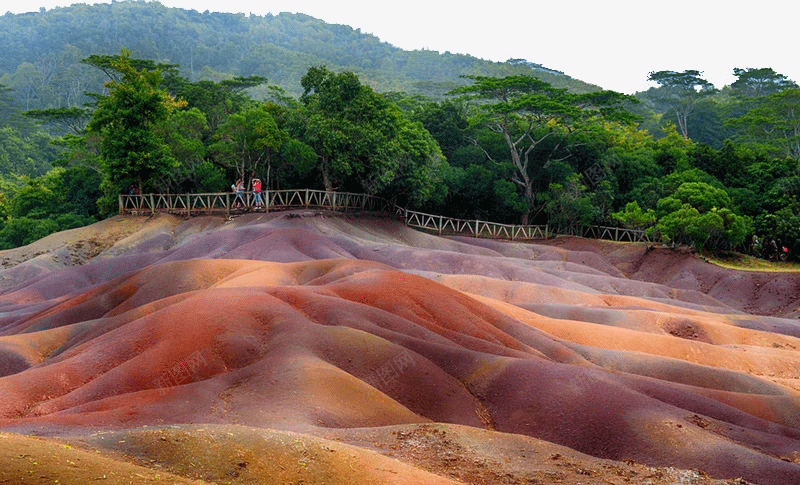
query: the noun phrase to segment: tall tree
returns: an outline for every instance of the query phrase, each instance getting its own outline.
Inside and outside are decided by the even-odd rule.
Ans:
[[[733,73],[738,79],[731,84],[731,87],[737,96],[752,98],[757,98],[770,95],[791,88],[797,88],[797,84],[783,75],[776,72],[771,68],[734,68]]]
[[[432,196],[431,184],[436,180],[432,173],[443,163],[441,151],[435,141],[420,123],[413,123],[389,100],[361,83],[356,75],[350,72],[334,73],[323,67],[311,67],[301,81],[305,92],[301,98],[305,120],[302,139],[314,148],[319,158],[319,167],[326,190],[333,190],[335,186],[375,194],[401,190],[412,201]]]
[[[0,83],[0,127],[10,125],[12,119],[20,116],[19,110],[13,106],[12,96],[11,95],[12,89]]]
[[[77,135],[82,133],[87,122],[91,115],[91,111],[85,108],[72,107],[70,108],[52,108],[40,110],[30,110],[25,112],[25,115],[39,120],[40,123],[45,123],[51,126],[55,132],[60,133]]]
[[[772,94],[766,97],[759,106],[747,112],[744,116],[729,121],[731,125],[741,130],[741,139],[747,142],[759,144],[763,149],[772,154],[800,160],[800,89],[793,88]]]
[[[528,208],[522,213],[522,223],[527,225],[536,206],[536,182],[533,171],[553,161],[558,149],[574,135],[587,119],[602,117],[622,121],[629,120],[630,116],[623,108],[624,101],[632,101],[631,97],[611,91],[602,91],[584,94],[572,94],[563,89],[556,89],[546,82],[531,76],[510,76],[499,78],[480,76],[463,76],[473,81],[472,85],[456,89],[448,93],[477,101],[480,114],[475,118],[475,122],[500,135],[505,143],[513,170],[512,180],[522,191]],[[559,140],[543,151],[536,150],[551,138]],[[489,150],[483,149],[488,159],[495,161]]]
[[[127,185],[134,184],[142,191],[153,189],[159,179],[177,163],[172,156],[162,134],[158,129],[160,124],[167,120],[173,110],[186,104],[173,98],[160,88],[162,77],[160,69],[151,70],[149,66],[137,68],[138,62],[130,58],[130,52],[123,49],[122,54],[110,60],[109,65],[118,75],[111,76],[112,80],[106,83],[108,95],[100,98],[91,119],[86,127],[87,135],[97,134],[101,140],[99,150],[103,175],[104,211],[111,212],[117,196]]]
[[[706,96],[714,92],[714,85],[701,78],[702,72],[695,70],[687,70],[680,72],[665,70],[666,71],[650,72],[648,79],[657,83],[661,86],[658,101],[668,109],[674,111],[681,134],[685,137],[689,137],[689,121],[692,114],[695,110],[699,101]]]
[[[176,74],[178,65],[158,63],[149,59],[142,59],[130,58],[130,50],[122,48],[122,55],[102,55],[92,54],[81,61],[104,72],[111,82],[118,83],[125,79],[126,73],[120,69],[120,62],[124,62],[132,69],[142,72],[158,72],[161,78],[166,73]]]
[[[172,155],[176,160],[176,165],[161,181],[164,190],[172,188],[194,192],[200,191],[205,193],[207,188],[217,187],[221,188],[226,185],[219,183],[224,180],[224,172],[220,167],[215,167],[205,159],[207,150],[202,140],[203,134],[207,128],[207,123],[204,114],[197,108],[175,110],[170,117],[160,126],[164,139],[169,147]],[[203,180],[207,178],[216,180]]]
[[[220,125],[224,123],[230,114],[242,111],[252,102],[245,94],[245,90],[266,83],[267,79],[260,76],[236,77],[218,82],[203,80],[195,82],[188,82],[173,71],[168,71],[165,76],[163,87],[174,96],[184,99],[190,107],[197,108],[204,113],[211,133],[215,132]]]
[[[231,114],[225,123],[220,126],[215,135],[218,141],[213,144],[211,148],[221,165],[235,168],[238,178],[245,180],[250,179],[264,171],[267,177],[271,174],[272,162],[282,147],[288,140],[288,132],[278,126],[276,122],[265,106],[258,106],[239,113]]]
[[[463,147],[469,145],[469,138],[467,130],[469,126],[465,104],[450,100],[446,100],[440,103],[426,102],[413,111],[412,118],[420,122],[437,141],[444,155],[451,163],[456,157],[456,152]]]
[[[44,76],[35,65],[29,62],[24,62],[17,67],[16,71],[9,77],[9,84],[13,87],[17,97],[19,105],[25,110],[33,109],[42,105],[41,100],[41,91],[45,88],[44,84]]]

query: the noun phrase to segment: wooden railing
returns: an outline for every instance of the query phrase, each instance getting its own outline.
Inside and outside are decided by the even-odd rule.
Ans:
[[[553,235],[549,233],[548,225],[512,225],[476,220],[468,220],[449,218],[444,216],[428,214],[409,210],[405,210],[403,215],[407,226],[430,230],[442,234],[465,234],[476,237],[498,238],[515,240],[526,239],[545,239]]]
[[[588,238],[596,239],[611,240],[621,242],[655,242],[647,234],[645,230],[606,226],[572,226],[567,228],[556,228],[556,233],[563,235],[571,235]]]
[[[371,212],[394,212],[394,206],[384,199],[374,196],[363,194],[324,191],[308,189],[298,190],[269,190],[261,192],[262,206],[256,207],[256,195],[252,192],[244,192],[238,201],[237,194],[231,193],[166,194],[119,195],[120,214],[129,214],[138,215],[165,212],[184,215],[219,214],[229,215],[237,211],[237,204],[241,203],[243,207],[251,211],[260,211],[283,210],[293,208],[319,208],[340,211],[356,210]]]
[[[252,192],[244,192],[237,201],[237,194],[230,193],[119,195],[120,214],[147,215],[164,212],[189,216],[197,215],[223,214],[228,216],[239,211],[263,212],[300,208],[315,208],[342,212],[353,211],[379,213],[401,218],[407,226],[442,234],[517,240],[545,239],[560,234],[627,242],[652,242],[643,230],[601,226],[574,226],[553,231],[548,225],[515,225],[476,220],[457,219],[409,210],[398,206],[380,197],[362,194],[306,189],[289,190],[268,190],[261,193],[262,205],[256,206],[256,195]],[[237,209],[237,203],[242,203],[242,209]]]

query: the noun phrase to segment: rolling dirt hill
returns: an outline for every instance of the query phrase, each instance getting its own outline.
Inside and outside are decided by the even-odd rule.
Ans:
[[[391,219],[299,211],[224,218],[116,218],[51,236],[26,247],[0,253],[0,483],[340,483],[800,483],[800,274],[743,272],[719,268],[680,251],[569,238],[531,244],[426,235]]]

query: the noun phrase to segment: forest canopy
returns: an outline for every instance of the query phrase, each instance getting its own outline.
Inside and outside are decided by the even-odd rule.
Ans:
[[[461,218],[550,225],[565,233],[580,225],[615,225],[643,229],[663,241],[711,250],[750,249],[753,234],[800,253],[800,130],[798,85],[768,67],[735,68],[736,83],[718,88],[705,81],[700,70],[650,72],[658,86],[632,96],[603,90],[525,60],[492,63],[470,57],[424,51],[405,52],[348,27],[328,25],[308,16],[285,14],[266,17],[190,12],[150,2],[128,1],[0,17],[0,40],[9,47],[0,56],[0,246],[24,245],[48,233],[84,224],[115,213],[117,194],[135,191],[176,193],[228,191],[232,180],[260,178],[267,188],[311,187],[376,194],[410,207]],[[123,42],[111,53],[98,47]]]

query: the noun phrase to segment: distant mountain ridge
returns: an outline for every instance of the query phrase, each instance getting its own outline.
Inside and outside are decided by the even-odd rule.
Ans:
[[[183,75],[190,79],[220,79],[234,75],[262,75],[291,94],[301,92],[299,80],[311,65],[325,65],[335,71],[350,70],[378,91],[403,91],[437,98],[463,83],[460,74],[499,76],[511,74],[532,74],[556,86],[579,92],[594,90],[598,88],[526,59],[512,59],[503,63],[487,61],[472,56],[424,50],[405,51],[368,34],[344,25],[334,25],[304,14],[255,15],[203,12],[166,7],[159,3],[140,0],[126,0],[94,5],[81,4],[32,13],[5,14],[0,20],[0,82],[14,89],[25,109],[79,104],[87,76],[101,82],[103,77],[79,61],[91,54],[116,54],[125,46],[136,57],[179,65]]]

